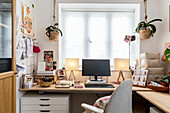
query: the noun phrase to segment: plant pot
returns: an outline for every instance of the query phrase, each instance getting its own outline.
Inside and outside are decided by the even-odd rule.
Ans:
[[[164,86],[164,87],[169,86],[164,82],[160,82],[160,84]]]
[[[152,32],[151,30],[140,30],[139,33],[140,37],[142,40],[149,39],[150,39]]]
[[[49,34],[49,40],[52,41],[57,41],[59,37],[59,32],[53,31],[52,30]]]

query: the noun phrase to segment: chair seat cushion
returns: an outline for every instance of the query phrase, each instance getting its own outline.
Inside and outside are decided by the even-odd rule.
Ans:
[[[100,108],[104,110],[106,106],[109,101],[111,96],[104,96],[106,97],[102,97],[97,100],[94,104],[94,106]]]

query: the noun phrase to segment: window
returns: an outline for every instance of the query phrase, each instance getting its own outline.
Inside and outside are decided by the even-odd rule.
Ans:
[[[11,7],[11,3],[0,2],[0,67],[1,65],[0,72],[12,71],[11,70],[11,66],[12,52],[12,24]]]
[[[132,47],[129,47],[129,44],[124,42],[124,39],[125,35],[129,35],[134,34],[134,27],[135,23],[134,18],[134,12],[133,10],[121,11],[96,11],[88,9],[89,10],[79,10],[75,9],[77,10],[63,10],[62,20],[62,24],[64,35],[62,39],[61,44],[59,51],[60,55],[60,60],[59,65],[60,67],[64,66],[65,62],[64,58],[79,58],[80,60],[80,65],[81,63],[81,59],[85,58],[98,59],[110,59],[111,61],[111,65],[113,65],[113,58],[129,58],[129,50],[133,49],[134,46],[135,48],[135,44],[132,44]],[[130,58],[134,58],[137,56],[133,55],[134,56]],[[136,50],[132,50],[135,54]]]

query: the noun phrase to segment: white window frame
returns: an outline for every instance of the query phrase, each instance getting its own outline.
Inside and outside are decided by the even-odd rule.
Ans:
[[[113,10],[117,11],[116,10],[120,11],[122,10],[124,11],[133,10],[135,14],[134,13],[135,17],[134,15],[135,19],[134,20],[135,25],[133,26],[137,26],[137,24],[140,20],[140,4],[121,4],[123,3],[119,4],[105,4],[89,3],[59,3],[58,6],[58,13],[59,17],[58,20],[60,24],[59,28],[63,29],[62,22],[63,24],[63,11],[66,10],[72,10],[87,9],[85,10],[89,9],[96,10],[96,9],[104,11],[102,10],[104,10],[108,11]],[[63,45],[63,39],[65,37],[61,37],[59,41],[58,52],[59,56],[58,61],[59,68],[65,67],[63,66],[66,65],[61,62],[64,60],[61,53]],[[139,59],[140,49],[140,40],[136,40],[139,42],[137,42],[138,48],[137,46],[138,50],[138,54],[137,58]],[[135,38],[139,38],[137,34],[136,35],[137,37]]]

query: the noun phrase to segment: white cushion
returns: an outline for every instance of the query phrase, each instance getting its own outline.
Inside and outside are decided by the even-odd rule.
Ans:
[[[140,59],[151,59],[149,58],[153,59],[151,58],[156,59],[160,59],[160,53],[158,52],[146,52],[141,54],[140,55]]]
[[[160,61],[160,59],[141,59],[141,68],[155,67],[160,67],[161,66]]]
[[[104,96],[106,97],[102,97],[97,100],[94,104],[94,106],[100,108],[104,110],[106,106],[109,101],[111,96]]]

